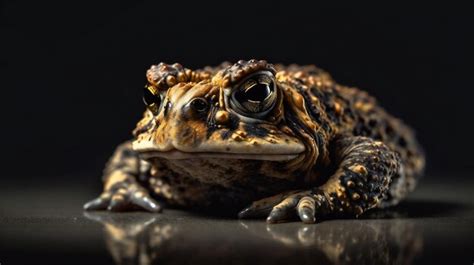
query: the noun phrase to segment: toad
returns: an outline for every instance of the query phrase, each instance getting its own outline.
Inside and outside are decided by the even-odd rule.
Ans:
[[[133,132],[133,139],[118,146],[103,173],[104,191],[100,196],[84,205],[84,210],[126,211],[140,209],[152,212],[160,212],[164,204],[174,207],[214,212],[227,211],[234,212],[240,218],[266,217],[267,222],[274,223],[297,219],[307,224],[329,218],[356,217],[373,208],[382,208],[396,204],[415,188],[418,179],[422,174],[425,163],[424,155],[412,129],[380,107],[375,99],[365,91],[337,84],[328,73],[314,66],[274,65],[262,60],[241,60],[234,64],[224,63],[219,66],[192,70],[175,63],[171,65],[163,63],[151,66],[146,75],[148,82],[144,89],[145,113]]]

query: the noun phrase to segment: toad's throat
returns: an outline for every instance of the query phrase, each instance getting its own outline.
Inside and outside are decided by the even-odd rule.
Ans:
[[[207,159],[211,158],[226,159],[242,159],[253,160],[276,161],[288,161],[296,158],[299,154],[291,153],[293,154],[262,154],[240,153],[233,153],[211,152],[185,152],[174,149],[169,151],[150,151],[140,152],[140,157],[144,159],[148,159],[158,157],[170,160],[189,159]]]

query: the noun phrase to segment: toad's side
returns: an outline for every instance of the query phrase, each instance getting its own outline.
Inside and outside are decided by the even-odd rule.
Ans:
[[[367,92],[336,84],[327,73],[313,66],[274,66],[264,61],[251,60],[192,71],[177,64],[169,65],[161,63],[148,69],[144,100],[148,108],[134,131],[135,139],[119,146],[107,165],[104,174],[104,193],[84,206],[86,210],[126,211],[138,208],[156,212],[162,211],[159,201],[165,201],[170,205],[214,211],[240,209],[239,217],[244,218],[266,216],[269,223],[285,221],[298,216],[305,223],[312,223],[321,218],[335,218],[341,216],[358,216],[370,209],[396,204],[413,190],[424,167],[424,156],[411,130],[399,120],[386,113]]]

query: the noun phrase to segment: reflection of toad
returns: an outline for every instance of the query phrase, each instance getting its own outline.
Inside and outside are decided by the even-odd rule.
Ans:
[[[150,215],[135,214],[113,215],[105,213],[84,213],[87,218],[100,222],[104,227],[104,234],[107,248],[117,264],[199,264],[228,263],[232,261],[236,264],[256,263],[261,264],[285,264],[289,263],[310,264],[413,264],[416,256],[421,253],[423,245],[422,230],[412,220],[366,220],[358,222],[344,220],[338,221],[324,222],[317,226],[288,224],[276,226],[254,221],[244,221],[240,223],[195,217],[161,218]]]
[[[413,222],[405,221],[392,220],[388,222],[381,220],[370,220],[366,222],[348,223],[324,223],[318,226],[287,227],[275,226],[268,226],[266,230],[268,232],[265,236],[271,237],[274,240],[282,243],[289,247],[308,249],[315,249],[323,253],[327,259],[329,264],[413,264],[415,257],[421,253],[423,245],[423,240],[420,229]],[[254,230],[254,235],[261,234],[260,229],[255,230],[255,227],[249,226],[245,223],[241,224],[249,230]]]
[[[104,193],[84,206],[86,210],[101,210],[122,211],[139,208],[154,212],[161,211],[161,206],[155,199],[160,198],[172,205],[215,210],[219,208],[243,210],[238,214],[242,218],[266,215],[269,223],[279,222],[298,216],[304,223],[313,223],[319,217],[358,216],[370,209],[394,205],[413,189],[424,167],[424,157],[411,129],[379,107],[374,98],[360,90],[339,85],[325,72],[313,66],[274,66],[263,61],[250,60],[192,71],[178,64],[168,65],[162,63],[152,67],[147,71],[148,84],[145,89],[144,101],[148,108],[134,132],[135,139],[119,146],[107,166],[104,175]]]
[[[91,220],[97,221],[103,224],[104,228],[105,241],[108,249],[116,264],[151,264],[159,253],[156,248],[171,238],[177,232],[171,224],[161,225],[156,225],[156,218],[152,216],[135,216],[131,218],[116,216],[111,217],[106,214],[90,213],[86,213],[85,217]]]

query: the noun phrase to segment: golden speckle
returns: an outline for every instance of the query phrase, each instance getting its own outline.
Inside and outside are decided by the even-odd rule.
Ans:
[[[112,198],[113,201],[122,201],[126,198],[121,194],[116,193],[116,194],[113,195]]]
[[[346,184],[347,186],[347,187],[351,188],[355,187],[355,183],[354,182],[349,180],[349,182],[348,180]]]
[[[221,83],[221,86],[224,88],[229,87],[230,83],[229,79],[225,78],[227,79],[223,79]]]
[[[363,101],[359,101],[354,104],[354,106],[355,108],[364,112],[367,112],[373,108],[373,105],[369,103],[361,102]]]
[[[231,138],[236,141],[242,141],[243,139],[240,135],[236,134],[233,134]]]
[[[189,69],[185,69],[185,73],[187,78],[190,79],[191,79],[193,72]]]
[[[223,110],[220,110],[216,112],[215,116],[216,122],[220,124],[224,124],[228,122],[229,118],[229,114],[228,112]]]
[[[379,200],[377,197],[371,197],[369,203],[373,205],[374,205],[378,204]]]
[[[201,72],[200,75],[200,79],[204,80],[205,79],[209,79],[210,77],[210,73],[206,71],[207,72]]]
[[[303,96],[302,96],[299,94],[294,93],[293,95],[293,99],[295,103],[296,106],[300,109],[304,109],[304,100]],[[306,116],[305,118],[307,118]]]
[[[286,127],[281,128],[281,132],[282,131],[286,134],[293,135],[293,133],[291,129],[289,127],[285,126]]]
[[[305,76],[304,72],[300,71],[299,71],[295,73],[294,76],[296,78],[301,78]]]
[[[340,104],[337,102],[335,102],[334,105],[334,110],[337,115],[341,115],[343,111],[343,109],[341,105],[342,104]]]
[[[352,171],[356,173],[362,174],[363,175],[367,175],[367,169],[363,166],[359,164],[355,164],[357,165],[354,165],[348,168]]]
[[[170,75],[166,78],[166,82],[168,86],[172,86],[176,84],[177,81],[175,77],[171,75]]]
[[[345,194],[343,192],[337,191],[337,197],[340,199],[344,199],[345,198]]]
[[[239,130],[235,132],[235,133],[244,138],[248,135],[247,134],[245,131],[241,131]]]
[[[186,76],[184,72],[179,72],[177,76],[178,77],[178,81],[181,82],[185,82],[186,80]]]
[[[357,193],[353,193],[352,196],[352,200],[359,200],[360,199],[360,195]]]
[[[125,189],[119,189],[116,194],[124,195],[127,194],[127,190]]]

